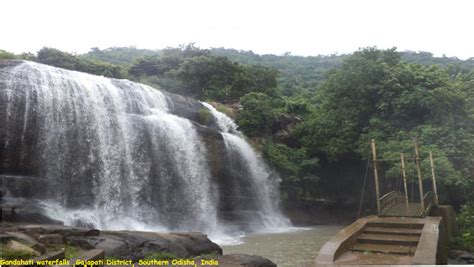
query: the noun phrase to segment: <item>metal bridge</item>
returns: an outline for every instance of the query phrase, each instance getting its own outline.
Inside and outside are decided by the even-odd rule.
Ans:
[[[404,193],[395,190],[380,196],[379,178],[378,169],[378,162],[381,161],[377,156],[375,140],[371,139],[372,158],[375,182],[377,202],[378,215],[388,217],[424,217],[428,215],[433,205],[438,205],[438,197],[432,152],[429,150],[430,167],[431,165],[432,190],[424,194],[423,189],[423,178],[421,173],[420,158],[418,147],[416,140],[413,140],[415,151],[415,164],[417,172],[420,198],[418,202],[410,202],[408,197],[407,178],[405,164],[406,159],[403,153],[400,154],[400,164],[404,187]]]
[[[430,210],[435,211],[441,209],[438,205],[436,182],[432,152],[429,152],[431,171],[432,187],[424,194],[423,181],[420,164],[420,157],[416,140],[412,141],[415,147],[414,161],[418,180],[419,199],[414,201],[414,183],[411,183],[411,200],[409,197],[407,185],[407,177],[405,167],[406,159],[401,152],[400,157],[400,172],[403,179],[404,193],[397,189],[380,196],[378,164],[383,161],[398,161],[398,159],[377,159],[375,140],[371,140],[371,152],[375,181],[378,216],[369,216],[360,218],[355,222],[342,230],[323,246],[315,260],[315,266],[386,264],[394,265],[429,264],[446,264],[446,242],[445,228],[440,224],[447,218],[430,216]],[[398,187],[401,187],[401,181],[399,180]]]

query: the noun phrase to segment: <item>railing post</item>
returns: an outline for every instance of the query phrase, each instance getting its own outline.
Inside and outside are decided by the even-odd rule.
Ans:
[[[413,139],[413,141],[415,149],[415,156],[416,166],[419,182],[420,204],[423,212],[425,210],[424,199],[423,188],[421,171],[420,160],[417,142],[416,143],[416,139]]]
[[[432,155],[432,151],[430,150],[429,152],[429,156],[431,168],[432,178],[433,189],[434,197],[434,201],[435,205],[438,205],[438,197],[436,181],[434,166],[433,156]]]
[[[372,138],[371,143],[372,154],[374,173],[375,182],[376,192],[377,208],[379,216],[381,214],[380,205],[380,197],[379,180],[377,168],[377,163],[376,146],[374,138],[373,140]]]
[[[406,205],[407,209],[409,206],[409,200],[408,196],[407,181],[406,177],[405,164],[404,155],[402,152],[400,155],[401,163],[401,167],[402,173],[404,184],[405,195]]]

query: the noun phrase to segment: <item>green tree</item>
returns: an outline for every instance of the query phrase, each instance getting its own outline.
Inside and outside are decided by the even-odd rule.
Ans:
[[[124,78],[125,76],[123,68],[119,66],[108,63],[95,60],[81,59],[80,57],[52,48],[43,48],[37,52],[36,61],[45,64],[61,68],[89,73],[97,75],[102,75],[107,77],[118,78]]]
[[[243,108],[243,110],[238,114],[237,119],[237,123],[239,124],[239,128],[248,136],[262,136],[270,134],[271,128],[271,123],[274,115],[272,110],[271,99],[268,95],[261,93],[252,92],[247,94],[240,99],[240,102]]]
[[[3,50],[0,49],[0,59],[15,59],[17,58],[14,54],[7,51]]]

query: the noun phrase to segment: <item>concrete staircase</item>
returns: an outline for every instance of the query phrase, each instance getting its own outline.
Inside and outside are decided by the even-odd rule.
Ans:
[[[372,222],[366,225],[362,230],[361,234],[357,238],[355,243],[351,249],[352,252],[363,253],[373,253],[394,254],[411,256],[415,253],[421,234],[423,224],[406,223]]]

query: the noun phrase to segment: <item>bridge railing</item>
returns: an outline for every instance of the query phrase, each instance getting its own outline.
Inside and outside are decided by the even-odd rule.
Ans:
[[[431,190],[424,195],[423,199],[425,210],[421,212],[423,213],[420,215],[427,215],[429,212],[431,208],[434,204],[434,194]]]
[[[398,191],[392,191],[388,193],[379,198],[380,204],[380,208],[381,214],[379,215],[382,215],[389,209],[393,206],[400,203],[405,203],[406,200],[404,194]]]

